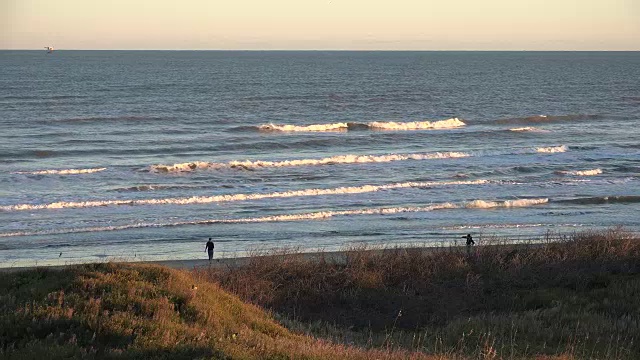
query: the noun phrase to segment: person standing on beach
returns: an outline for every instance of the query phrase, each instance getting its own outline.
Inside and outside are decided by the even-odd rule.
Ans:
[[[462,236],[462,238],[466,238],[466,242],[467,250],[468,255],[471,255],[471,249],[472,245],[475,245],[475,243],[470,233],[465,236]]]
[[[209,261],[211,261],[213,257],[214,249],[214,244],[211,237],[209,239],[205,246],[205,252],[208,252]]]
[[[466,238],[466,245],[469,246],[475,245],[475,243],[473,239],[472,238],[471,234],[467,234],[466,236],[462,236],[462,238]]]

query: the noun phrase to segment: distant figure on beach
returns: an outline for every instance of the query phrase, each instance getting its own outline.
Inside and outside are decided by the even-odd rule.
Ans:
[[[470,233],[465,236],[462,236],[462,238],[466,238],[466,243],[468,256],[472,255],[471,254],[471,248],[475,243]]]
[[[212,242],[212,238],[209,238],[209,239],[205,246],[205,252],[208,252],[209,261],[211,261],[213,257],[214,249],[214,243]]]
[[[462,236],[462,238],[466,238],[466,245],[469,247],[473,245],[475,245],[475,243],[471,235],[472,234],[467,234],[466,236]]]

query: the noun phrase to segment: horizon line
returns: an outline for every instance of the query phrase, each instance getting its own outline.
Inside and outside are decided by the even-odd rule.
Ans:
[[[602,49],[582,50],[552,49],[545,50],[535,49],[461,49],[403,49],[170,49],[166,48],[150,49],[135,49],[121,48],[105,49],[93,48],[89,49],[77,48],[61,48],[57,49],[53,47],[54,52],[61,51],[177,51],[214,51],[221,52],[225,51],[250,52],[267,52],[271,51],[276,52],[640,52],[640,49],[630,49],[620,50]],[[46,47],[40,48],[0,48],[0,51],[46,51]]]

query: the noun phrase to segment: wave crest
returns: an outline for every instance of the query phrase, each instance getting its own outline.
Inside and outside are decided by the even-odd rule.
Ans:
[[[536,199],[519,199],[515,200],[495,201],[476,200],[469,202],[464,205],[467,208],[479,208],[481,209],[486,208],[507,207],[505,208],[518,207],[524,207],[541,204],[548,203],[548,198],[540,198]]]
[[[430,121],[414,122],[371,122],[367,124],[369,128],[377,130],[416,130],[439,129],[450,129],[465,126],[466,124],[457,118],[453,118],[449,119],[431,122]]]
[[[551,132],[548,130],[544,130],[539,128],[533,127],[521,127],[517,128],[513,128],[509,129],[509,131],[516,132]]]
[[[17,174],[44,175],[65,175],[86,174],[100,172],[106,170],[106,168],[101,168],[79,169],[72,169],[50,170],[44,170],[29,172],[14,172]]]
[[[561,171],[558,173],[566,175],[587,176],[592,176],[604,173],[601,169],[597,168],[597,169],[586,170],[572,171]]]
[[[549,147],[540,147],[536,148],[536,151],[540,153],[560,153],[568,151],[568,147],[564,145],[559,145],[561,146]]]
[[[398,131],[403,130],[424,130],[447,129],[455,128],[467,125],[457,118],[451,118],[446,120],[432,121],[400,122],[383,122],[379,121],[364,123],[353,122],[347,123],[334,123],[324,124],[302,125],[297,125],[275,124],[271,123],[262,125],[258,127],[258,131],[269,132],[329,132],[353,130],[394,130]]]
[[[32,231],[5,233],[0,233],[0,238],[5,237],[43,235],[75,233],[90,232],[99,232],[123,230],[137,228],[162,227],[169,227],[193,225],[224,224],[297,221],[325,219],[338,216],[375,215],[384,215],[413,212],[426,212],[445,209],[456,209],[465,208],[476,209],[480,208],[466,205],[483,202],[496,204],[491,207],[500,207],[507,208],[514,207],[516,203],[520,206],[527,206],[545,203],[549,200],[545,198],[543,199],[528,199],[524,203],[519,200],[491,201],[477,200],[466,203],[458,204],[448,203],[432,204],[427,206],[405,207],[367,208],[359,209],[327,211],[292,214],[286,214],[260,217],[233,219],[214,219],[187,221],[168,223],[140,223],[125,225],[98,227],[77,228],[73,229],[55,230]]]
[[[355,187],[344,187],[324,189],[308,189],[293,191],[267,193],[237,194],[206,196],[198,196],[178,198],[148,199],[143,199],[135,200],[131,199],[119,200],[103,200],[76,202],[59,202],[44,204],[24,204],[0,206],[0,210],[9,211],[43,210],[54,209],[77,208],[86,208],[108,206],[118,206],[125,205],[129,206],[152,205],[187,205],[226,202],[257,200],[272,198],[282,198],[331,195],[356,194],[406,188],[414,188],[459,185],[479,185],[488,183],[488,180],[474,180],[470,181],[417,182],[396,183],[381,185],[366,185]]]
[[[290,125],[282,125],[270,123],[258,127],[258,131],[269,132],[320,132],[343,131],[347,131],[348,127],[347,123],[320,124],[316,124],[304,126]]]
[[[344,164],[363,163],[380,163],[396,161],[440,159],[468,157],[469,154],[461,152],[438,152],[434,153],[410,154],[370,155],[355,155],[351,154],[334,156],[320,159],[303,159],[276,161],[249,160],[241,161],[231,161],[226,163],[204,162],[192,162],[169,165],[158,164],[150,166],[150,171],[157,172],[186,172],[193,171],[197,169],[211,169],[232,168],[251,169],[260,168],[306,166]]]

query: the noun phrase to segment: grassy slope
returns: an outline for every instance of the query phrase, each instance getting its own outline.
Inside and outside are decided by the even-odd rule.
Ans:
[[[566,242],[526,248],[478,247],[473,257],[457,250],[435,253],[397,249],[383,252],[351,251],[345,264],[328,261],[309,261],[297,256],[256,258],[247,267],[219,269],[194,274],[152,265],[99,264],[71,267],[60,271],[34,270],[17,273],[0,273],[0,358],[17,359],[56,358],[277,359],[513,359],[518,358],[553,359],[595,358],[608,359],[640,359],[640,240],[622,232],[580,235]],[[286,330],[258,307],[241,302],[240,298],[275,311],[281,323],[297,332]],[[330,339],[333,343],[298,334],[302,332]]]
[[[374,350],[366,351],[328,343],[292,333],[278,324],[259,308],[244,303],[235,296],[227,293],[213,283],[199,280],[189,273],[151,265],[98,264],[73,267],[59,271],[34,270],[17,273],[0,274],[0,358],[16,359],[87,358],[142,359],[158,358],[175,359],[274,359],[297,358],[301,359],[386,358],[427,358],[422,355],[403,352],[392,354]]]
[[[299,256],[257,258],[247,267],[222,270],[214,269],[206,274],[243,299],[270,309],[282,315],[287,326],[330,339],[374,347],[406,348],[430,353],[492,358],[533,357],[544,354],[590,358],[640,359],[640,240],[622,231],[610,231],[602,233],[582,233],[564,242],[532,247],[478,247],[470,258],[465,251],[456,250],[434,253],[398,249],[381,252],[352,251],[344,265],[329,261],[310,262]]]

